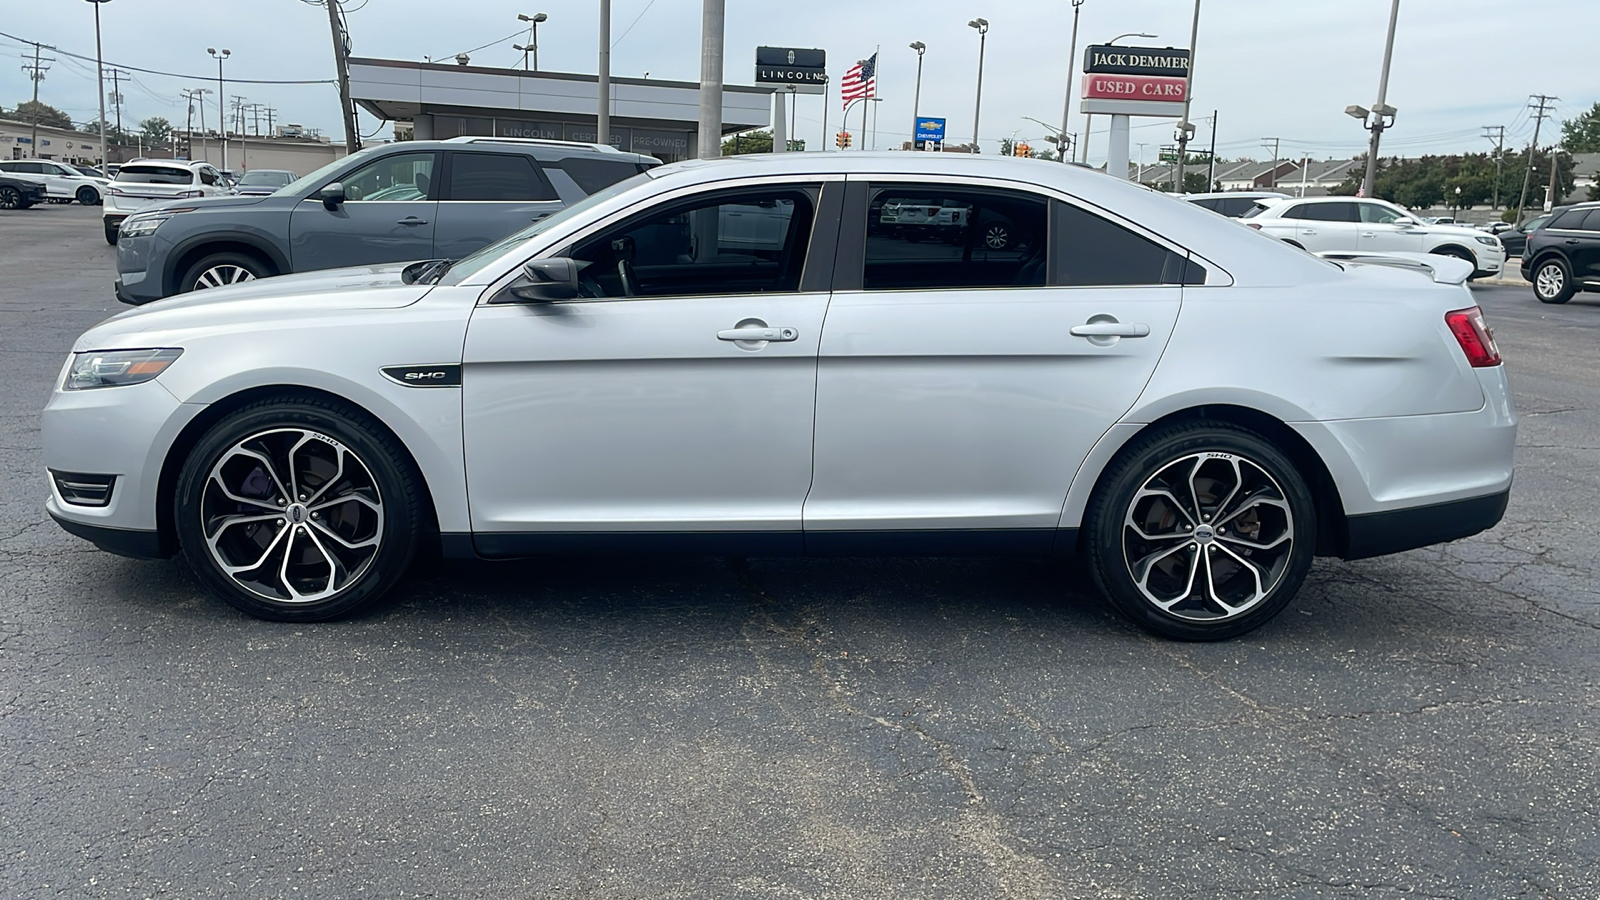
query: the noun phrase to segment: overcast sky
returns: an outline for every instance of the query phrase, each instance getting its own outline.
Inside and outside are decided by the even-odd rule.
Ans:
[[[725,81],[752,83],[755,45],[823,48],[835,83],[849,65],[881,45],[877,147],[898,146],[909,134],[916,63],[910,40],[927,43],[920,112],[948,118],[951,141],[971,140],[979,41],[966,21],[979,15],[989,20],[980,133],[987,153],[1011,135],[1037,142],[1047,131],[1024,116],[1060,123],[1073,15],[1069,0],[727,0]],[[1202,146],[1210,141],[1208,117],[1218,110],[1217,149],[1221,156],[1264,156],[1262,137],[1281,137],[1281,155],[1345,157],[1364,150],[1367,134],[1341,111],[1349,104],[1371,105],[1376,95],[1390,0],[1203,0],[1195,66],[1194,113]],[[1534,130],[1526,108],[1530,93],[1557,95],[1557,119],[1573,116],[1600,100],[1600,77],[1588,52],[1539,52],[1600,31],[1600,0],[1402,0],[1388,102],[1400,110],[1395,128],[1385,134],[1384,151],[1409,155],[1491,149],[1480,126],[1505,124],[1508,145],[1524,145]],[[102,6],[106,62],[215,79],[217,68],[206,47],[229,48],[228,77],[246,79],[332,79],[333,64],[326,12],[301,0],[112,0]],[[597,0],[345,0],[356,56],[441,60],[515,32],[517,12],[550,14],[539,34],[541,69],[594,73],[598,30]],[[700,0],[613,0],[613,74],[694,81],[699,78]],[[1193,5],[1189,0],[1084,0],[1078,48],[1128,32],[1152,32],[1157,40],[1124,40],[1154,46],[1187,46]],[[0,31],[93,57],[93,11],[89,2],[5,0]],[[340,136],[336,89],[330,85],[228,84],[227,93],[275,106],[277,122],[298,122]],[[135,72],[125,88],[124,127],[155,114],[182,125],[187,109],[178,92],[204,80]],[[97,115],[93,63],[56,55],[39,97],[83,122]],[[0,36],[0,106],[29,98],[32,84],[20,68],[32,48]],[[473,65],[520,66],[523,33],[470,53]],[[1171,119],[1136,119],[1132,141],[1145,143],[1146,160],[1172,138]],[[814,148],[823,141],[821,97],[800,99],[798,135]],[[362,113],[363,133],[389,136],[388,126]],[[1090,142],[1090,160],[1104,157],[1104,126]],[[828,114],[830,133],[840,125],[836,94]],[[213,94],[206,123],[217,121]],[[1082,117],[1074,113],[1071,130],[1081,130]]]

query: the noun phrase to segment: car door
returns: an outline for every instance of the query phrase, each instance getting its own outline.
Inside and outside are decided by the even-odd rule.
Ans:
[[[850,201],[841,229],[838,271],[819,356],[813,484],[805,506],[807,552],[851,552],[879,539],[905,549],[936,549],[955,531],[966,542],[974,532],[1024,550],[1049,550],[1071,479],[1092,447],[1133,403],[1153,371],[1179,312],[1187,259],[1150,236],[1084,208],[1025,190],[980,181],[851,180]],[[867,222],[869,210],[929,201],[970,208],[966,228],[939,242],[913,241]],[[1012,237],[996,250],[986,239],[992,226],[1002,225]]]
[[[436,202],[435,172],[439,155],[431,150],[386,154],[326,180],[295,206],[290,219],[291,264],[295,271],[418,260],[432,258]],[[336,182],[344,185],[345,201],[329,204],[318,193],[325,186]]]
[[[1400,223],[1401,218],[1411,218],[1405,211],[1388,204],[1372,201],[1357,201],[1361,222],[1359,231],[1360,239],[1356,249],[1366,252],[1421,252],[1425,251],[1426,229],[1413,222]]]
[[[554,188],[529,155],[522,153],[493,153],[461,150],[445,153],[444,190],[439,201],[434,237],[434,256],[446,258],[459,258],[557,211],[564,207]]]
[[[682,541],[737,536],[756,550],[799,550],[802,506],[811,477],[817,351],[826,307],[842,181],[758,181],[716,190],[684,189],[636,212],[587,229],[555,254],[573,258],[581,273],[582,295],[571,300],[545,303],[495,303],[495,287],[473,314],[465,343],[463,383],[465,458],[474,538],[481,554],[514,555],[544,548],[583,548],[674,534]],[[728,208],[782,210],[788,221],[783,240],[761,247],[723,228]]]
[[[1297,218],[1295,230],[1288,239],[1312,252],[1331,251],[1351,251],[1358,248],[1358,215],[1354,202],[1335,201],[1333,202],[1297,203],[1284,213],[1284,218]]]
[[[1600,286],[1600,208],[1589,209],[1579,224],[1565,230],[1561,236],[1560,245],[1570,261],[1574,278],[1577,282],[1585,282],[1592,286]]]

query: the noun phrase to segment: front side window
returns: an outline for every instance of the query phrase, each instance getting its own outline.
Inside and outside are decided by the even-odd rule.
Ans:
[[[414,201],[427,199],[433,174],[435,154],[429,152],[401,153],[381,158],[358,169],[342,180],[346,198],[350,201],[378,202],[385,201]]]
[[[219,173],[215,170],[208,167],[202,167],[198,169],[199,178],[204,185],[217,185]]]
[[[455,152],[452,157],[449,192],[446,199],[461,201],[536,201],[557,199],[555,192],[536,170],[531,158],[525,155]]]
[[[952,185],[892,185],[876,189],[869,203],[863,277],[865,290],[896,290],[1017,286],[1041,286],[1045,284],[1048,208],[1046,199],[1021,192],[960,187]]]
[[[678,203],[642,215],[580,242],[569,254],[578,263],[583,296],[615,298],[797,292],[813,222],[817,193],[814,188],[776,187],[730,192]]]
[[[1361,220],[1366,223],[1373,224],[1392,224],[1406,214],[1395,208],[1375,203],[1360,203]]]

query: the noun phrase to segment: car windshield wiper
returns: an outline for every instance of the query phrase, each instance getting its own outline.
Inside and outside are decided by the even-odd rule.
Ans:
[[[417,280],[436,284],[454,263],[455,259],[442,259],[431,264],[419,274]]]

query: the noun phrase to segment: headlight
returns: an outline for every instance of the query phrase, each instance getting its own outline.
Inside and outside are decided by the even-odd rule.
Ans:
[[[1480,243],[1490,246],[1497,246],[1500,242],[1497,237],[1489,236],[1475,236],[1475,240]]]
[[[63,386],[63,390],[77,390],[138,384],[154,379],[179,358],[182,352],[180,348],[147,349],[111,351],[93,351],[74,354],[69,371]]]
[[[123,236],[134,237],[149,235],[158,229],[160,225],[176,214],[193,210],[193,208],[176,208],[160,210],[156,212],[132,215],[125,219],[120,227],[120,231]]]

